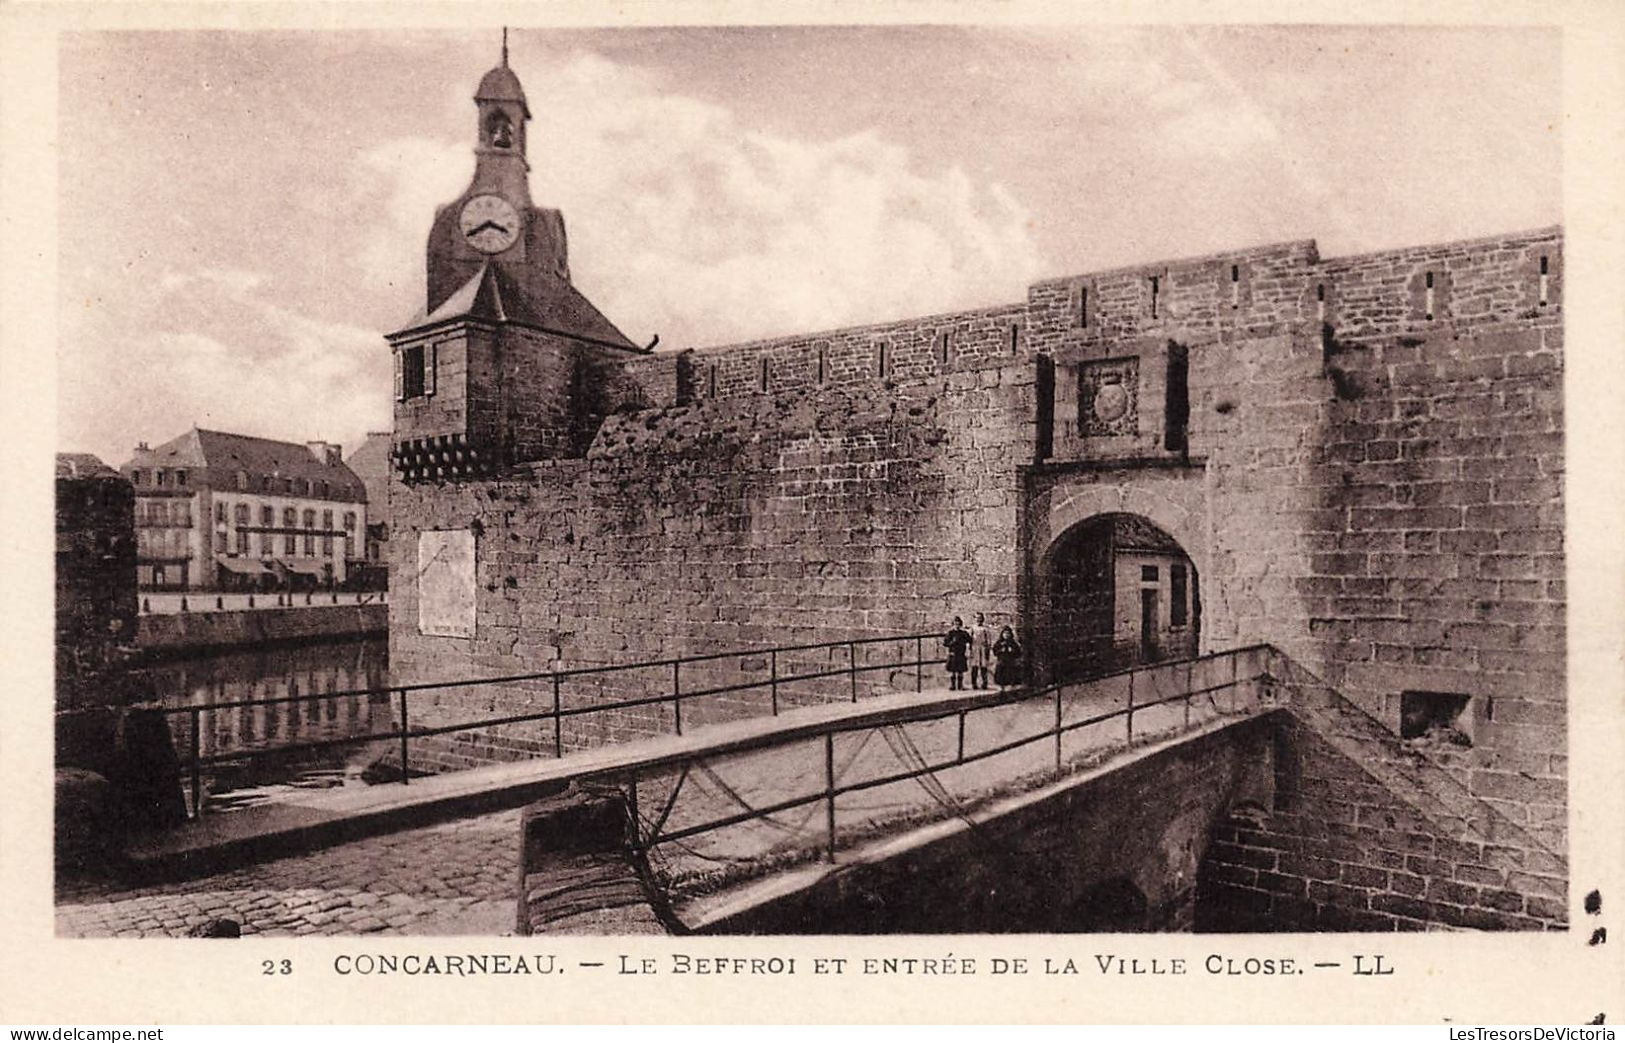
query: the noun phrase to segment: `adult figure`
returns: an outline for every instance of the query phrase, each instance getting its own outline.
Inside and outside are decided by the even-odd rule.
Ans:
[[[950,690],[964,690],[964,675],[967,669],[967,656],[972,639],[970,634],[964,629],[962,619],[956,616],[953,620],[952,625],[942,641],[947,651],[946,669],[950,677]]]
[[[997,660],[994,675],[995,683],[1002,692],[1006,687],[1017,685],[1020,680],[1021,666],[1020,668],[1021,649],[1010,626],[1005,626],[992,650]]]
[[[983,613],[979,612],[975,614],[975,624],[971,630],[972,641],[970,674],[972,688],[985,689],[991,684],[989,670],[993,663],[993,646],[995,638],[992,628],[986,625]]]

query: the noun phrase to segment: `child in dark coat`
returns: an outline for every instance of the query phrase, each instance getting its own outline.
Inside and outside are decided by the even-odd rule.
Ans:
[[[1011,627],[1005,625],[998,640],[992,648],[997,661],[994,673],[994,681],[1000,690],[1019,684],[1021,671],[1020,665],[1021,649],[1015,638]]]
[[[952,626],[944,638],[943,643],[947,650],[946,670],[950,676],[950,690],[962,690],[964,686],[963,678],[968,666],[968,651],[971,644],[971,635],[964,629],[961,617],[955,617]]]

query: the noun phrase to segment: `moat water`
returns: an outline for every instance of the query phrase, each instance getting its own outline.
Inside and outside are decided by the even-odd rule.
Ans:
[[[388,751],[387,739],[250,757],[249,753],[275,747],[385,733],[395,728],[394,710],[386,693],[335,694],[388,685],[387,639],[376,638],[346,639],[274,648],[225,651],[153,665],[147,669],[161,702],[170,707],[199,707],[198,750],[205,757],[225,755],[228,759],[205,766],[203,777],[206,813],[222,813],[289,797],[312,789],[367,785],[366,770]],[[184,763],[192,750],[192,713],[171,716],[170,727],[176,750]],[[286,702],[210,709],[242,700],[293,698]]]

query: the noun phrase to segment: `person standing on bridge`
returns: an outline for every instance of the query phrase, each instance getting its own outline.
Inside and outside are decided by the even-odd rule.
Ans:
[[[994,680],[998,688],[1002,691],[1009,687],[1019,684],[1021,671],[1021,649],[1010,626],[1005,626],[992,650],[997,659],[994,675]]]
[[[972,639],[970,634],[964,629],[961,617],[954,617],[951,628],[945,636],[943,643],[947,650],[946,669],[950,677],[950,690],[964,690],[964,675],[967,669],[967,655]]]
[[[993,653],[994,635],[992,629],[986,625],[983,613],[979,612],[975,614],[975,625],[971,630],[972,642],[970,658],[971,687],[977,689],[989,688],[990,683],[989,671],[993,661]]]

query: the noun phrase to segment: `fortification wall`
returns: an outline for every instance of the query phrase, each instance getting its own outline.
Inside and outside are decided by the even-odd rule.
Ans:
[[[1229,259],[1160,267],[1159,314],[1151,317],[1145,270],[1036,286],[1028,331],[1057,362],[1055,459],[1029,477],[1031,568],[1067,527],[1108,509],[1144,514],[1177,537],[1199,567],[1204,648],[1275,642],[1396,732],[1406,699],[1465,703],[1451,725],[1472,747],[1456,746],[1439,731],[1423,751],[1513,821],[1561,851],[1565,828],[1561,237],[1551,231],[1320,262],[1296,247],[1242,261],[1235,306],[1226,317]],[[1137,390],[1135,423],[1096,434],[1085,430],[1082,391],[1091,367],[1113,368]],[[1168,357],[1175,347],[1188,353],[1188,446],[1174,451],[1166,443]],[[1079,316],[1084,298],[1099,310]]]
[[[1204,649],[1273,641],[1395,731],[1406,692],[1466,696],[1468,711],[1454,723],[1474,744],[1425,750],[1511,819],[1560,846],[1564,822],[1561,234],[1550,230],[1323,261],[1309,241],[1038,282],[1019,306],[631,360],[619,370],[636,389],[597,430],[583,459],[536,464],[502,481],[394,486],[398,591],[392,591],[392,657],[397,678],[464,677],[940,627],[953,613],[1031,614],[1047,551],[1069,526],[1108,509],[1143,514],[1176,537],[1198,567]],[[427,637],[417,631],[417,534],[428,529],[478,529],[475,636]],[[1109,369],[1132,393],[1133,410],[1109,421],[1088,418],[1083,391]],[[1187,420],[1175,445],[1169,423],[1179,413],[1170,345],[1184,350]],[[759,712],[761,703],[717,699],[713,713]],[[626,715],[632,730],[662,727],[655,710]],[[1054,365],[1053,401],[1044,402],[1044,371]]]
[[[1021,565],[1017,544],[1021,462],[1032,454],[1032,380],[1027,366],[1002,366],[907,382],[829,389],[818,396],[750,395],[612,416],[601,427],[586,460],[539,463],[501,481],[392,486],[392,549],[400,575],[416,575],[420,532],[437,529],[470,529],[476,539],[476,631],[472,638],[427,636],[419,632],[420,594],[411,581],[392,591],[392,673],[397,681],[478,677],[750,648],[940,630],[950,616],[980,610],[1013,619]],[[670,709],[649,707],[571,721],[566,747],[672,729]],[[671,674],[665,670],[568,684],[563,702],[670,690]],[[686,701],[684,724],[768,710],[764,690]],[[768,678],[766,660],[746,659],[684,669],[684,689]],[[550,707],[551,685],[530,685],[480,695],[484,708]],[[781,686],[781,705],[849,695],[846,678]],[[842,668],[847,653],[841,649],[779,661],[780,674]],[[914,657],[911,644],[859,649],[859,665]],[[913,668],[863,674],[863,686],[915,685]],[[452,766],[489,756],[493,743],[479,739],[444,763]],[[447,694],[442,717],[469,703]],[[529,736],[551,748],[551,725]],[[539,750],[517,742],[511,756]]]

